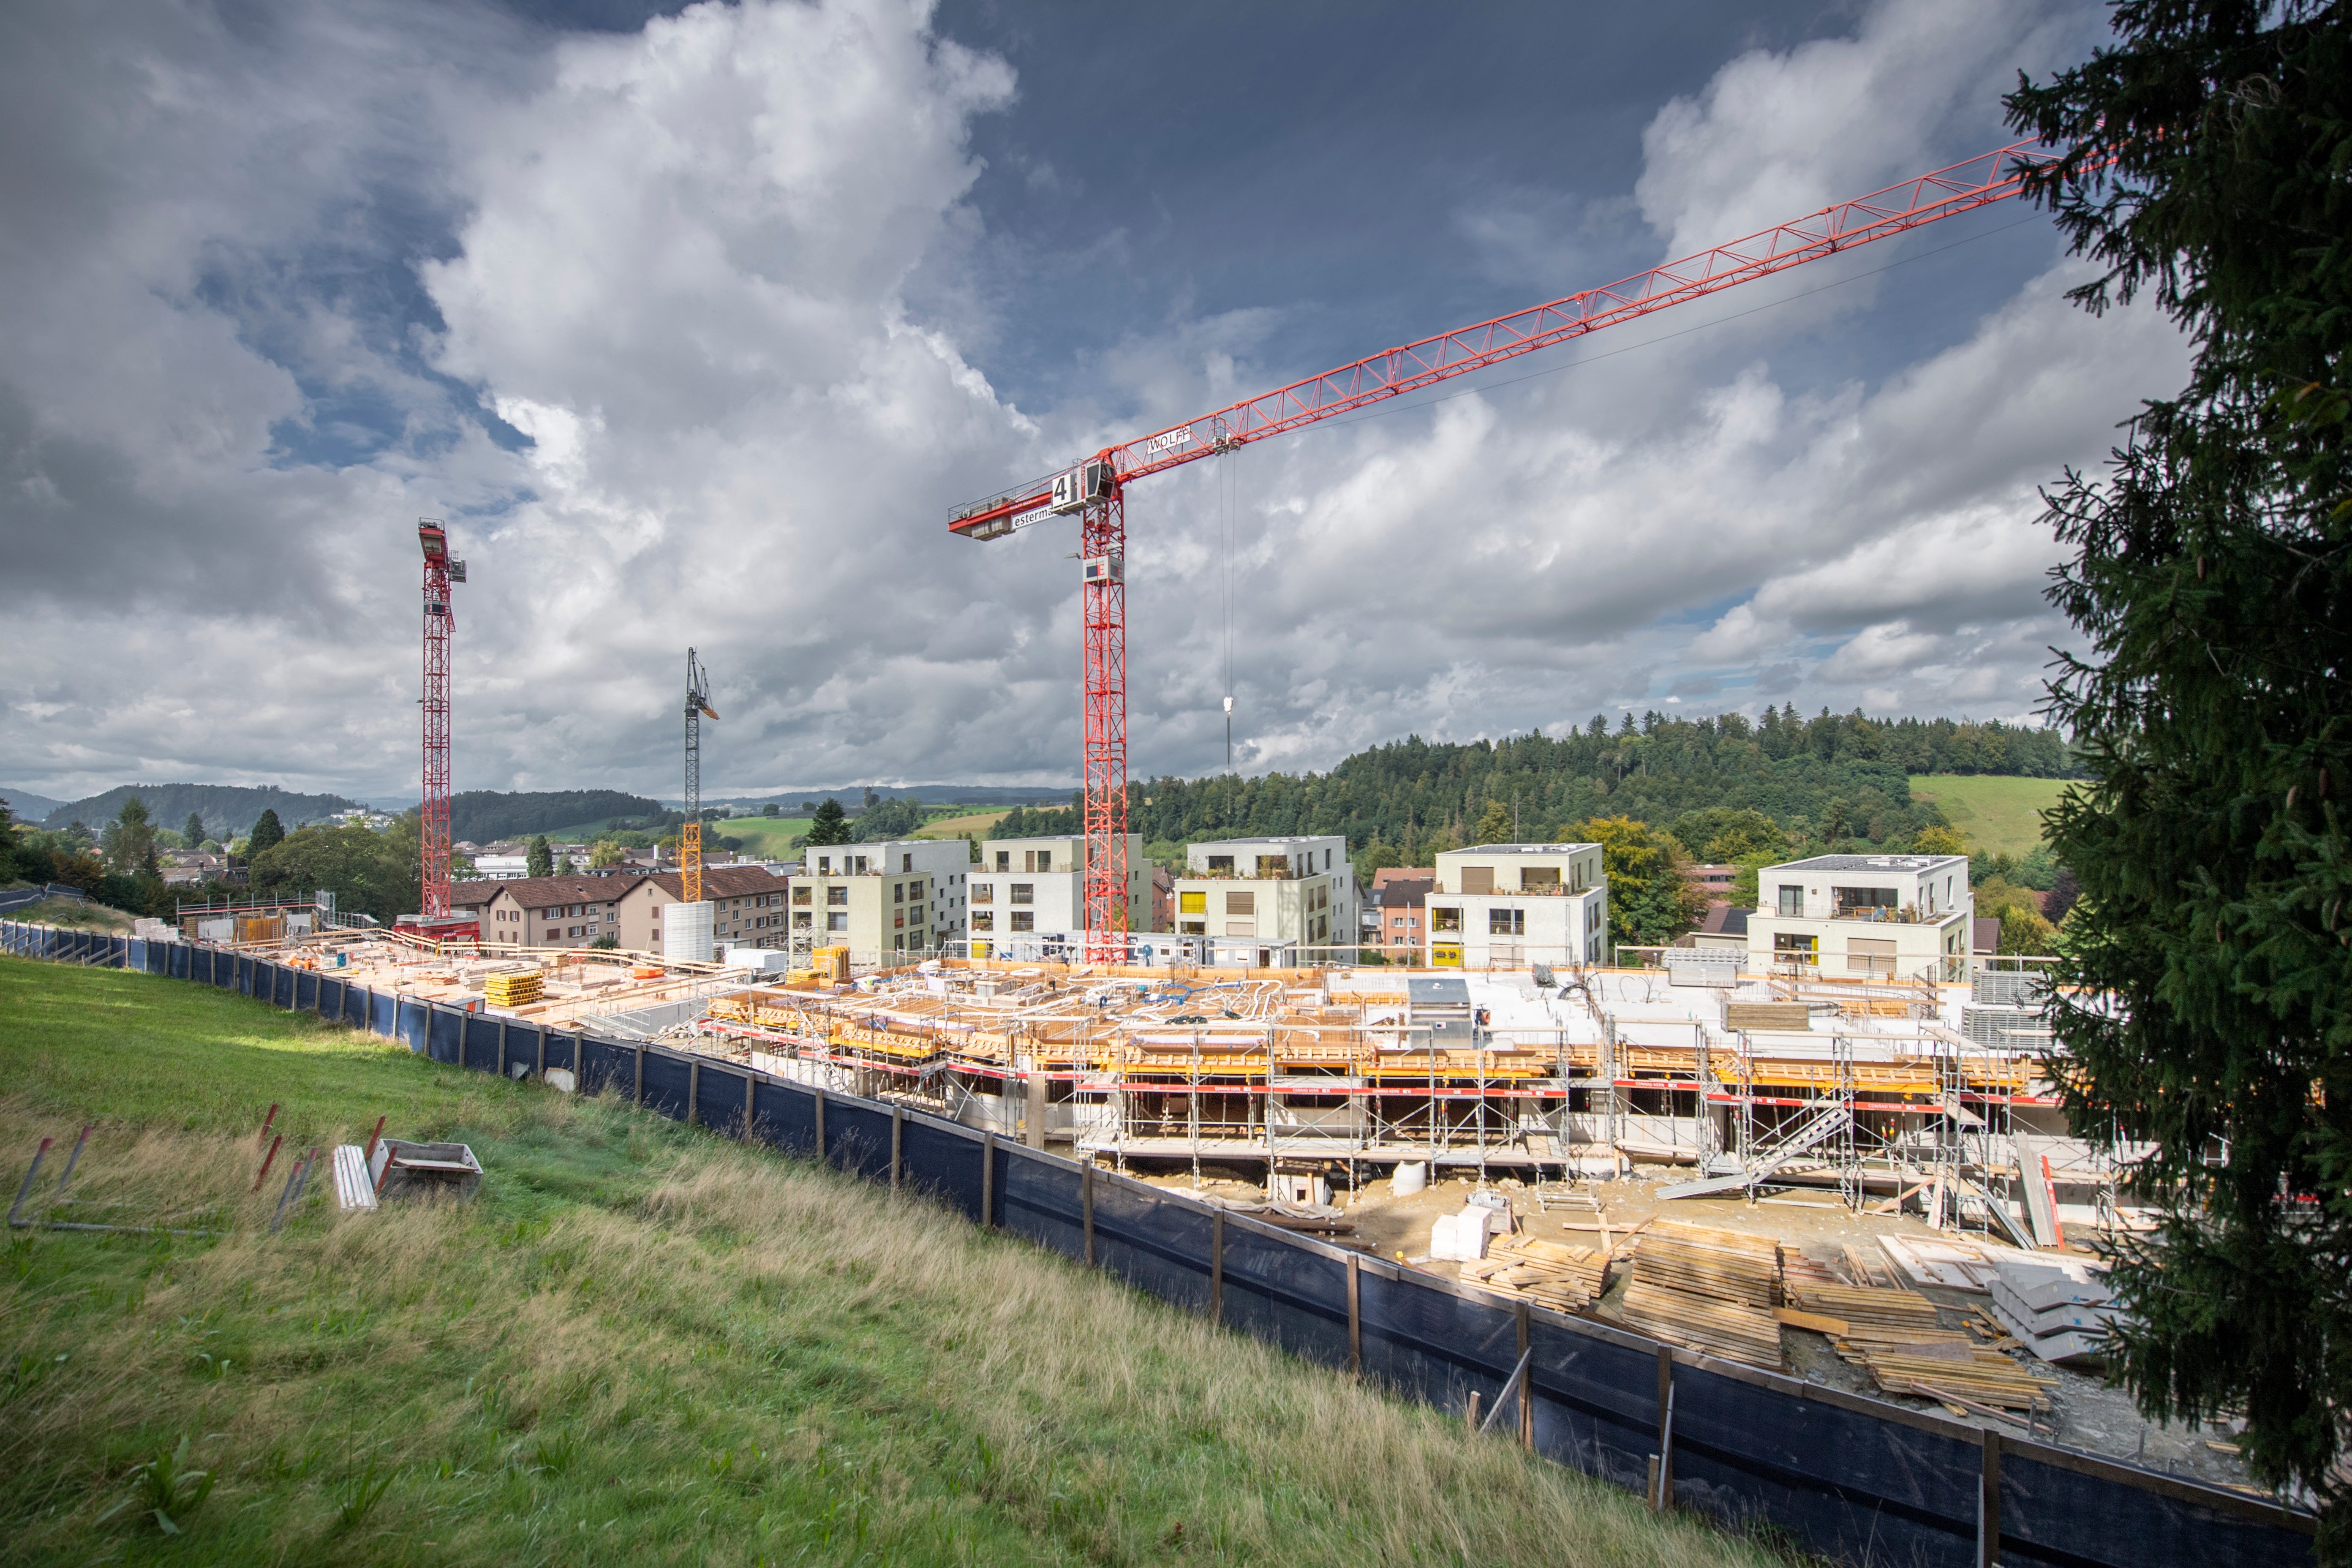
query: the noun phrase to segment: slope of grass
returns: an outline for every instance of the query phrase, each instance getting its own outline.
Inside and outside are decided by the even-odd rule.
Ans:
[[[0,1134],[12,1186],[37,1136],[100,1121],[62,1218],[213,1229],[210,1238],[20,1231],[7,1239],[0,1288],[0,1527],[10,1562],[712,1563],[1763,1563],[1759,1552],[1685,1520],[1653,1521],[1636,1500],[1158,1304],[919,1201],[600,1102],[434,1067],[401,1049],[183,983],[0,959]],[[278,1173],[253,1194],[254,1131],[272,1100],[295,1147],[357,1137],[382,1113],[395,1132],[463,1139],[489,1172],[478,1199],[340,1216],[319,1185],[282,1235],[267,1234]]]
[[[1934,801],[1950,822],[1966,835],[1972,849],[1985,849],[2021,857],[2042,842],[2041,811],[2053,805],[2071,781],[1990,775],[1917,775],[1909,780],[1913,797]]]
[[[760,858],[785,859],[793,858],[792,839],[808,833],[813,822],[807,817],[781,817],[773,818],[753,817],[733,818],[706,826],[706,845],[715,843],[719,837],[736,837],[744,840],[746,853]]]
[[[954,837],[969,834],[985,837],[996,823],[1010,813],[1011,808],[997,808],[972,812],[942,816],[928,821],[918,836],[928,837]]]

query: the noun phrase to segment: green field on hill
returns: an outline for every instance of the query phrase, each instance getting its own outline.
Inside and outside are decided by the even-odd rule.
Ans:
[[[2042,842],[2041,811],[2052,805],[2072,781],[2013,776],[1943,774],[1913,776],[1909,782],[1914,799],[1931,800],[1968,838],[1972,850],[1984,849],[2021,857]]]
[[[65,1206],[46,1178],[29,1209],[48,1218],[211,1231],[205,1237],[16,1232],[0,1285],[0,1531],[9,1563],[1768,1563],[1777,1559],[1686,1519],[1653,1520],[1638,1500],[1160,1304],[922,1201],[603,1101],[438,1067],[382,1041],[183,982],[0,958],[0,1135],[11,1193],[37,1141],[98,1123]],[[321,1179],[281,1235],[267,1232],[285,1165],[253,1193],[257,1128],[273,1100],[290,1149],[360,1140],[380,1114],[393,1133],[467,1142],[488,1173],[476,1200],[340,1216]]]

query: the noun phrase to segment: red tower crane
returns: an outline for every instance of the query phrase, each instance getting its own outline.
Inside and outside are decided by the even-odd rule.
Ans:
[[[1128,804],[1124,549],[1126,487],[1136,479],[1350,412],[2014,196],[2026,168],[2054,160],[2058,154],[2030,142],[2012,144],[1605,286],[1385,351],[1202,416],[1103,449],[1068,469],[956,509],[950,531],[985,542],[1054,516],[1076,513],[1080,518],[1084,640],[1084,824],[1087,841],[1085,913],[1089,962],[1121,961],[1128,925],[1126,847]]]
[[[439,519],[420,519],[417,527],[423,555],[423,690],[422,912],[419,918],[397,921],[396,926],[437,939],[478,937],[478,921],[453,914],[451,904],[450,637],[454,624],[450,597],[451,584],[466,582],[466,563],[449,556],[446,524]]]

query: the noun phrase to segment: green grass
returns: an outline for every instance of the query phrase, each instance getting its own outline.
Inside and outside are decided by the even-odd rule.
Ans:
[[[1967,836],[1971,850],[1985,849],[2021,857],[2042,842],[2039,812],[2053,805],[2071,781],[1990,775],[1916,775],[1909,781],[1913,797],[1933,801],[1955,826]]]
[[[433,1066],[399,1048],[180,982],[0,959],[0,1080],[21,1088],[0,1110],[10,1192],[37,1137],[100,1122],[73,1188],[75,1218],[214,1229],[214,1238],[19,1232],[6,1238],[0,1280],[0,1531],[9,1562],[693,1563],[1600,1563],[1672,1565],[1772,1561],[1689,1520],[1653,1521],[1637,1500],[1172,1310],[919,1201],[627,1110]],[[383,1113],[394,1132],[467,1141],[488,1170],[477,1200],[339,1216],[320,1184],[282,1235],[267,1234],[280,1173],[251,1194],[255,1129],[273,1100],[293,1147],[357,1137]]]
[[[712,844],[721,837],[736,837],[744,840],[747,853],[760,858],[787,859],[793,857],[792,838],[809,833],[813,820],[805,817],[748,817],[730,819],[706,826],[706,845]]]

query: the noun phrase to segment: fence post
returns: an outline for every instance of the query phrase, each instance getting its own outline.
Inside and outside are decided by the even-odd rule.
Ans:
[[[640,1108],[644,1102],[644,1071],[646,1047],[639,1046],[633,1048],[635,1076],[634,1095],[634,1103]]]
[[[747,1142],[756,1142],[756,1094],[759,1079],[757,1070],[746,1072],[742,1137]]]
[[[539,1077],[543,1080],[546,1070],[547,1028],[543,1024],[537,1029],[536,1070]],[[574,1083],[577,1088],[578,1078],[575,1062]]]
[[[1517,1352],[1527,1369],[1521,1378],[1518,1393],[1518,1423],[1522,1446],[1529,1448],[1533,1447],[1533,1401],[1532,1393],[1533,1367],[1528,1356],[1531,1334],[1531,1327],[1528,1303],[1523,1300],[1515,1303]]]
[[[1349,1369],[1351,1375],[1361,1376],[1361,1331],[1360,1294],[1360,1256],[1351,1251],[1346,1258],[1346,1290],[1348,1312],[1349,1352]]]
[[[689,1062],[688,1102],[685,1121],[688,1126],[698,1125],[698,1085],[700,1070],[700,1063],[698,1058]]]
[[[894,1191],[899,1187],[901,1180],[901,1154],[903,1135],[904,1110],[903,1105],[894,1104],[892,1108],[890,1160],[890,1186]]]
[[[815,1156],[822,1162],[826,1161],[825,1110],[826,1095],[823,1085],[814,1086],[814,1129]]]
[[[992,1131],[983,1131],[982,1141],[981,1225],[985,1228],[994,1228],[995,1208],[994,1202],[995,1134]]]
[[[1095,1165],[1090,1155],[1082,1169],[1081,1189],[1085,1253],[1085,1262],[1091,1268],[1096,1262],[1094,1212],[1094,1189]]]
[[[1225,1227],[1226,1215],[1222,1207],[1213,1215],[1211,1258],[1210,1319],[1213,1323],[1222,1324],[1222,1301]]]
[[[1657,1352],[1657,1405],[1660,1447],[1653,1461],[1655,1468],[1655,1481],[1651,1500],[1654,1511],[1663,1512],[1673,1507],[1672,1420],[1674,1396],[1673,1357],[1671,1347],[1661,1345]]]
[[[2000,1526],[2000,1434],[1987,1427],[1981,1433],[1981,1463],[1979,1499],[1979,1522],[1976,1559],[1977,1568],[1995,1568],[1999,1561]]]

